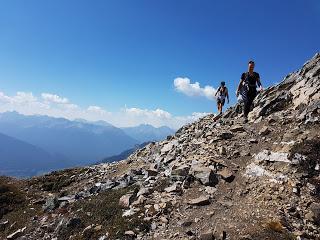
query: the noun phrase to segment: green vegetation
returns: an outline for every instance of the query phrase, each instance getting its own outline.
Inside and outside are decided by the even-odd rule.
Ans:
[[[139,213],[129,217],[122,217],[123,210],[119,205],[119,198],[134,188],[126,188],[128,189],[113,190],[100,194],[91,198],[91,200],[81,200],[72,207],[72,211],[77,213],[77,218],[81,219],[81,224],[80,224],[74,228],[64,228],[59,234],[60,239],[67,238],[71,235],[76,235],[76,239],[94,239],[108,232],[111,239],[119,238],[123,239],[125,231],[130,230],[141,232],[142,231],[148,231],[150,227],[149,224],[139,217]],[[102,226],[100,230],[96,230],[92,229],[88,231],[82,236],[81,233],[83,229],[92,224]]]
[[[15,209],[18,205],[22,205],[25,201],[25,197],[23,192],[16,186],[15,187],[14,183],[10,183],[9,179],[5,177],[0,177],[0,219],[6,214],[11,211]]]

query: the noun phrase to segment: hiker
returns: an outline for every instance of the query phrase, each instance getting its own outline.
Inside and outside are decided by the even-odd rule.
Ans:
[[[254,99],[257,95],[257,91],[256,86],[258,85],[261,91],[262,89],[262,85],[260,81],[260,77],[258,73],[254,71],[255,64],[254,61],[249,61],[248,64],[248,71],[244,73],[242,73],[239,85],[236,92],[237,98],[241,92],[242,99],[244,104],[244,108],[243,112],[244,116],[244,123],[248,122],[248,113],[250,112]]]
[[[225,98],[227,98],[228,102],[229,105],[229,99],[228,90],[226,86],[225,88],[225,82],[223,81],[220,86],[217,90],[215,94],[216,97],[218,93],[217,101],[217,105],[219,113],[220,114],[222,114],[222,109],[224,105],[225,101]]]

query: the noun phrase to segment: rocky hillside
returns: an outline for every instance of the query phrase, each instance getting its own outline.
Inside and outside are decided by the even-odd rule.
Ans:
[[[246,240],[277,239],[320,239],[320,129],[319,125],[320,109],[320,54],[317,54],[298,71],[289,75],[278,85],[271,87],[260,93],[255,102],[255,107],[251,113],[249,123],[243,124],[238,104],[230,109],[219,120],[211,114],[178,130],[175,135],[164,141],[152,143],[135,152],[126,160],[116,163],[62,171],[24,181],[5,178],[1,179],[0,192],[0,238],[5,239],[181,239],[241,239]]]

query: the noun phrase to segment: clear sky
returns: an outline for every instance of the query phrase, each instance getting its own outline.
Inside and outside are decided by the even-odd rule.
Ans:
[[[97,0],[93,1],[73,0],[8,0],[0,2],[0,111],[15,110],[28,114],[39,113],[75,118],[80,117],[92,120],[103,119],[120,126],[133,125],[144,122],[160,125],[164,124],[176,127],[204,112],[216,112],[215,100],[211,98],[212,91],[219,86],[221,80],[226,81],[231,97],[231,104],[236,101],[234,93],[242,72],[246,71],[248,59],[254,59],[256,63],[256,71],[260,73],[263,86],[269,86],[280,81],[285,75],[299,68],[307,60],[320,50],[320,0],[273,0],[259,1],[237,0],[222,1],[204,0]]]

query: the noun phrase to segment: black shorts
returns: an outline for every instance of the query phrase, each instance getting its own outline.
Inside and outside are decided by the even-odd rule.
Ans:
[[[221,103],[222,105],[222,107],[225,103],[225,99],[221,100],[219,97],[217,100],[217,104]]]

